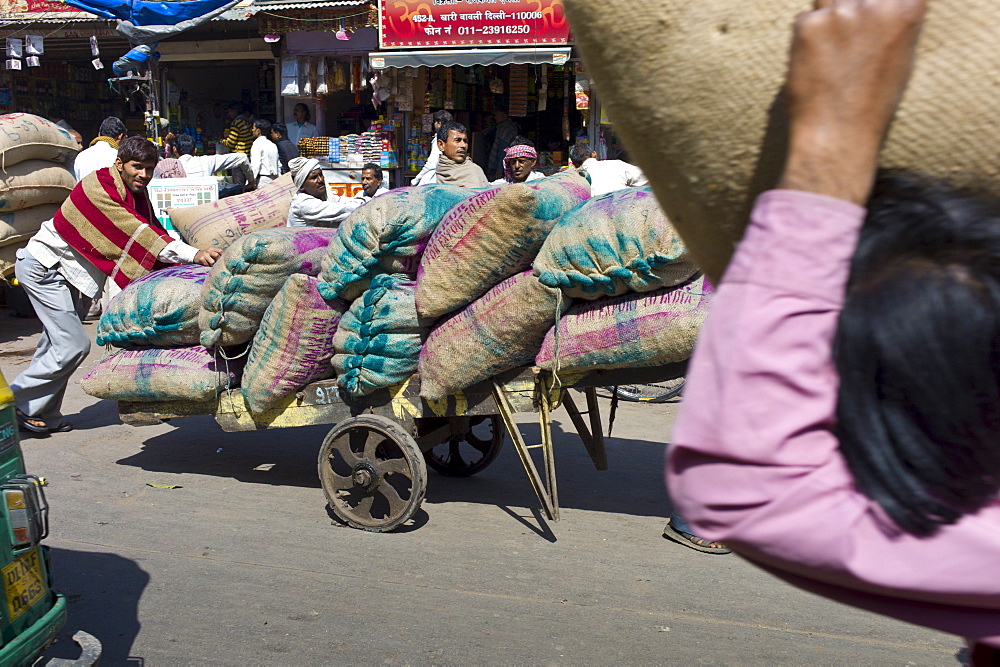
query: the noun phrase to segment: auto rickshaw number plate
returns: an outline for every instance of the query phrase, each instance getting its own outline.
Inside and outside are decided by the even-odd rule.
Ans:
[[[8,614],[8,619],[12,622],[44,597],[46,588],[42,576],[39,553],[37,547],[18,557],[9,565],[2,569],[2,573],[6,595]]]

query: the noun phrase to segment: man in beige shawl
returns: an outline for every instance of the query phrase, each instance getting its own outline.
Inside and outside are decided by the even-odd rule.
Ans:
[[[436,183],[451,184],[467,188],[484,188],[489,187],[489,183],[481,167],[468,158],[468,145],[467,130],[465,126],[456,122],[449,122],[441,125],[437,133],[437,146],[441,153],[436,170],[434,179],[427,181]]]

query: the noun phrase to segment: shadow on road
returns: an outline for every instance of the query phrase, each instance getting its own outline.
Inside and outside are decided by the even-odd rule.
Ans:
[[[83,630],[98,639],[103,647],[100,664],[109,665],[144,665],[145,659],[129,655],[139,631],[138,604],[150,577],[135,561],[112,554],[71,550],[53,547],[51,552],[55,582],[54,588],[65,595],[68,601],[68,620],[56,643],[43,654],[44,658],[79,658],[80,650],[72,639],[73,633]]]

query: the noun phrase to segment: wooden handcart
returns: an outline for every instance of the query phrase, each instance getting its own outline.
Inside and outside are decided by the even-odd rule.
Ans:
[[[408,521],[419,509],[426,493],[428,465],[443,475],[468,477],[488,467],[496,458],[508,432],[547,517],[555,522],[560,518],[550,413],[561,405],[566,409],[597,470],[606,470],[607,463],[596,387],[659,382],[683,376],[685,363],[656,367],[555,375],[537,368],[517,368],[437,402],[419,398],[419,376],[359,399],[348,398],[333,380],[316,382],[291,395],[267,412],[251,414],[239,389],[226,391],[211,401],[119,402],[119,414],[124,423],[140,426],[192,415],[212,415],[225,432],[233,432],[333,424],[321,445],[318,460],[319,477],[330,506],[337,517],[349,525],[366,531],[388,532]],[[512,416],[529,411],[539,414],[542,443],[526,445]],[[540,474],[529,453],[531,449],[541,448],[544,474]],[[578,409],[573,389],[583,390],[587,410]]]

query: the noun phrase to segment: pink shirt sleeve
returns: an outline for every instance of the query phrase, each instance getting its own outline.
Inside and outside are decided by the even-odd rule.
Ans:
[[[769,568],[830,587],[824,594],[885,613],[872,599],[906,599],[911,603],[892,605],[895,617],[1000,645],[1000,500],[923,540],[897,531],[874,503],[856,490],[831,429],[835,420],[838,378],[832,362],[831,347],[864,209],[848,202],[799,191],[774,190],[758,198],[749,227],[716,294],[688,373],[684,401],[672,438],[666,473],[671,495],[681,515],[704,537],[729,543],[743,555]]]

